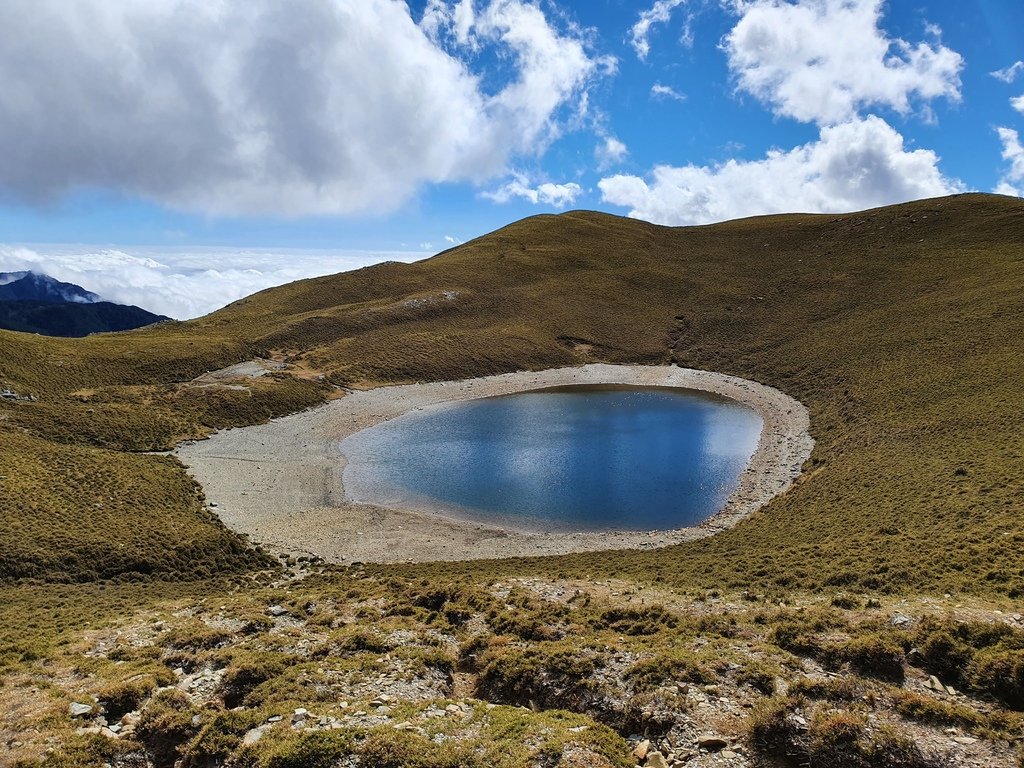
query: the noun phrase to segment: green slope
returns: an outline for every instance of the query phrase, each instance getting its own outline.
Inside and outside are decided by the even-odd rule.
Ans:
[[[839,216],[791,215],[751,219],[706,227],[668,228],[585,211],[527,219],[426,261],[410,265],[389,264],[264,291],[199,320],[77,340],[49,339],[0,332],[0,384],[40,396],[37,403],[0,404],[0,430],[49,441],[31,482],[54,483],[54,466],[80,443],[103,448],[92,456],[127,473],[153,471],[157,458],[137,456],[138,469],[118,452],[169,447],[176,440],[224,425],[251,423],[319,401],[340,386],[461,377],[595,361],[671,363],[746,376],[782,389],[810,406],[816,446],[807,480],[739,528],[710,540],[659,552],[575,556],[539,564],[459,566],[489,573],[514,568],[631,573],[683,583],[811,587],[831,582],[874,588],[961,589],[1010,595],[1024,589],[1021,514],[1024,418],[1024,202],[1009,197],[965,195]],[[246,390],[184,386],[193,375],[256,356],[274,355],[290,364],[282,373],[245,383]],[[168,498],[157,512],[186,515],[198,531],[211,532],[196,503]],[[0,557],[21,558],[18,530],[0,523]],[[162,572],[161,550],[171,559],[177,543],[164,537],[147,549],[146,561],[154,572]],[[149,526],[148,517],[113,516],[105,522],[112,541],[123,541],[121,526]],[[26,510],[38,526],[62,525],[54,508]],[[0,504],[11,509],[19,489],[0,480]],[[68,541],[56,535],[44,545],[57,561]],[[19,450],[4,438],[0,461],[12,462]],[[76,579],[83,572],[57,568],[55,576]],[[223,561],[247,567],[227,547]]]

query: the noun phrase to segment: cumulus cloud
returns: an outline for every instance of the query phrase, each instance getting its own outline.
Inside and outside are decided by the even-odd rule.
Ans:
[[[1024,72],[1024,61],[1018,61],[1013,64],[1003,69],[988,73],[993,77],[1006,83],[1012,83],[1019,73]]]
[[[611,60],[591,56],[580,31],[551,19],[528,0],[431,2],[418,25],[401,0],[307,0],[299,4],[265,0],[75,0],[9,0],[1,4],[0,90],[0,195],[43,204],[80,188],[106,188],[189,211],[234,215],[348,214],[394,208],[425,183],[459,181],[481,183],[504,173],[512,157],[541,153],[563,128],[593,80],[614,67]],[[508,79],[489,77],[475,51],[489,46],[512,74]]]
[[[637,21],[630,30],[630,42],[640,60],[646,59],[650,51],[649,35],[652,25],[666,23],[670,20],[673,10],[687,1],[685,0],[656,0],[653,6],[641,12]],[[692,35],[688,27],[687,36]]]
[[[1011,98],[1010,102],[1012,107],[1019,112],[1024,113],[1024,94],[1017,97]]]
[[[722,41],[738,88],[767,103],[777,115],[825,125],[834,124],[853,118],[863,108],[888,107],[903,115],[909,112],[913,101],[943,97],[956,102],[960,97],[960,71],[964,65],[961,55],[936,41],[915,43],[889,37],[879,25],[884,0],[798,0],[794,3],[778,0],[753,0],[736,6],[742,17]]]
[[[259,290],[301,279],[347,271],[388,260],[410,262],[430,255],[422,252],[382,252],[295,250],[204,248],[182,249],[143,248],[124,250],[53,246],[32,248],[0,244],[0,272],[28,270],[44,273],[63,281],[78,284],[98,294],[105,300],[134,305],[178,319],[186,319],[206,314]]]
[[[1009,162],[1009,167],[1004,174],[995,190],[997,193],[1024,197],[1024,145],[1022,145],[1017,131],[1006,127],[997,127],[997,131],[1002,145],[1002,158]]]
[[[650,93],[652,98],[676,100],[677,101],[685,101],[686,97],[684,94],[680,93],[670,86],[659,83],[655,83],[651,88]]]
[[[600,169],[604,170],[622,161],[628,154],[628,149],[625,143],[612,136],[605,136],[595,148],[595,158]]]
[[[494,191],[484,193],[484,196],[499,203],[504,203],[516,198],[522,198],[534,204],[544,204],[559,208],[572,204],[582,191],[580,185],[572,182],[559,184],[546,182],[533,186],[527,176],[520,174],[515,174],[512,179]]]
[[[902,136],[878,116],[870,116],[835,126],[822,127],[819,139],[788,151],[772,150],[762,159],[751,161],[730,160],[715,166],[656,167],[647,179],[624,174],[605,178],[598,183],[604,201],[628,208],[630,216],[668,225],[700,224],[753,215],[795,211],[814,212],[841,212],[963,191],[963,184],[940,173],[937,154],[926,149],[906,150]]]

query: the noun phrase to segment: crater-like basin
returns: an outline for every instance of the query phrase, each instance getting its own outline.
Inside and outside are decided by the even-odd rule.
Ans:
[[[189,468],[224,523],[274,551],[316,555],[335,562],[395,562],[551,555],[585,551],[666,546],[707,536],[735,525],[792,485],[813,447],[807,409],[792,397],[763,384],[715,372],[660,366],[593,365],[511,373],[458,381],[396,385],[353,392],[314,409],[259,425],[219,432],[209,439],[182,444],[175,452]],[[624,409],[613,439],[565,452],[556,450],[554,432],[576,434],[571,445],[587,444],[588,408],[581,404],[568,421],[552,418],[538,389],[588,386],[595,397],[606,392],[626,397],[666,396],[667,416],[650,407]],[[491,449],[467,427],[465,446],[455,440],[449,417],[475,407],[498,408],[487,420]],[[434,475],[416,473],[417,486],[398,481],[413,468],[396,460],[405,451]],[[476,499],[449,496],[457,479],[468,493],[476,482],[491,500],[485,507]],[[660,460],[666,487],[637,484]],[[610,407],[601,404],[593,417],[605,434]],[[576,491],[576,502],[551,500],[567,484]],[[525,436],[512,440],[510,431],[531,424]],[[710,469],[692,474],[695,460],[689,450]],[[460,461],[480,469],[475,473],[462,473]],[[424,430],[414,441],[406,423]],[[684,402],[697,397],[690,415]],[[574,402],[583,398],[578,389],[571,391]],[[651,424],[657,430],[638,437]],[[681,445],[671,435],[686,435]],[[486,422],[473,416],[469,425]],[[440,426],[430,430],[435,415]]]

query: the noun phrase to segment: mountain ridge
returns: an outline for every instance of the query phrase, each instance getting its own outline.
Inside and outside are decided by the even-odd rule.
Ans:
[[[102,300],[100,296],[75,284],[60,281],[47,275],[31,271],[0,273],[0,301],[32,301],[50,303],[94,303]]]
[[[100,296],[77,285],[60,281],[47,275],[31,271],[0,273],[0,329],[52,336],[78,337],[96,333],[130,330],[170,319],[131,305],[124,305],[102,300]]]

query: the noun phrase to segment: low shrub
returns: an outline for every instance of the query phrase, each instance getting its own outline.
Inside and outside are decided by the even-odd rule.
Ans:
[[[678,651],[671,655],[661,654],[654,657],[637,663],[627,670],[625,676],[632,684],[636,692],[650,691],[669,682],[681,682],[703,684],[710,684],[716,682],[718,677],[710,668],[694,657]]]
[[[108,722],[115,722],[127,713],[137,709],[143,700],[147,698],[157,687],[157,682],[152,676],[145,675],[109,685],[97,692],[97,697],[104,708]]]
[[[862,675],[896,681],[902,681],[905,675],[904,665],[905,655],[902,647],[891,637],[879,634],[869,634],[856,637],[844,643],[827,648],[822,655],[825,662],[836,666],[847,662],[853,670]]]
[[[987,694],[1011,709],[1020,710],[1024,709],[1024,650],[1001,650],[994,648],[980,651],[975,655],[970,671],[970,685],[977,691]]]

